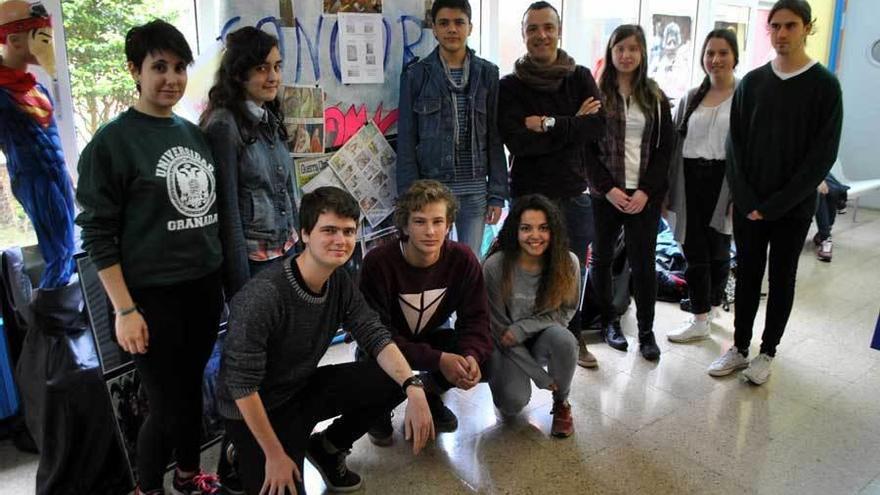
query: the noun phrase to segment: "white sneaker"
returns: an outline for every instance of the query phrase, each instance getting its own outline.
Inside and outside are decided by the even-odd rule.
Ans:
[[[749,366],[749,362],[747,358],[743,356],[735,346],[732,346],[726,353],[717,359],[708,367],[707,371],[710,376],[719,377],[728,375],[739,369],[745,368]]]
[[[749,363],[748,367],[742,374],[746,379],[756,385],[763,385],[768,379],[771,372],[771,366],[773,358],[767,354],[761,353]]]
[[[688,322],[672,331],[667,334],[667,339],[672,342],[677,343],[686,343],[704,339],[709,336],[710,324],[708,320],[698,320],[692,316]]]

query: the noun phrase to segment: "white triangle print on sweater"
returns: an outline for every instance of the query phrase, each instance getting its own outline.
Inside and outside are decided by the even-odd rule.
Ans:
[[[427,290],[421,293],[413,294],[399,294],[399,301],[403,314],[413,335],[417,335],[425,326],[434,314],[445,296],[446,288]]]

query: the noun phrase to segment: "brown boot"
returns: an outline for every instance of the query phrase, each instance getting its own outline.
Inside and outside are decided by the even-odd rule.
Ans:
[[[571,413],[571,407],[568,401],[558,401],[554,400],[553,408],[551,411],[553,418],[551,429],[551,435],[558,438],[566,438],[572,435],[574,431],[573,421]]]
[[[578,335],[578,357],[577,364],[582,367],[587,368],[594,368],[598,365],[596,357],[587,349],[583,335]]]

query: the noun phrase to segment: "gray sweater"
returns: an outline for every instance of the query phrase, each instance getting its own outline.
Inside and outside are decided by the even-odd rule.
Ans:
[[[375,357],[391,340],[391,336],[376,314],[366,303],[346,272],[338,268],[331,276],[319,296],[311,293],[300,279],[294,257],[261,272],[243,287],[232,300],[228,334],[225,340],[217,386],[218,408],[221,415],[230,419],[243,419],[234,401],[257,391],[267,411],[281,405],[304,387],[326,351],[337,330],[342,326],[354,337],[360,347]]]
[[[523,343],[552,325],[557,325],[565,328],[574,315],[577,309],[576,297],[570,298],[576,301],[571,304],[564,304],[557,309],[535,313],[534,306],[541,274],[525,272],[518,265],[514,268],[512,289],[510,297],[505,299],[502,294],[501,288],[503,276],[503,253],[495,253],[484,262],[483,271],[489,299],[491,332],[497,343],[496,347],[504,357],[514,360],[535,382],[541,388],[547,388],[554,381],[547,372],[533,358]],[[508,328],[513,332],[520,344],[507,348],[499,343],[501,337]],[[576,290],[580,287],[580,271],[578,257],[573,253],[569,253],[572,263],[572,270],[577,281]]]

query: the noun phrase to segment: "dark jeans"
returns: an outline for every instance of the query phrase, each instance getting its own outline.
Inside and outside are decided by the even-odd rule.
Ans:
[[[442,327],[427,331],[423,331],[417,340],[419,342],[426,343],[432,348],[440,351],[462,355],[462,352],[458,346],[458,334],[454,329]],[[422,371],[421,376],[428,386],[427,392],[431,392],[441,394],[456,386],[447,380],[439,369],[434,371],[420,370],[413,367],[414,371]],[[482,376],[481,381],[487,381],[490,368],[487,361],[482,362],[478,362]],[[371,357],[358,348],[355,354],[356,361],[372,361]]]
[[[172,286],[138,289],[131,289],[132,296],[141,309],[149,330],[148,353],[133,357],[149,402],[149,413],[139,432],[137,446],[137,464],[139,483],[142,492],[162,488],[165,470],[173,450],[179,467],[183,471],[199,470],[200,442],[202,419],[202,386],[204,369],[216,341],[223,302],[220,276],[218,272],[200,279],[176,284]]]
[[[821,240],[825,240],[831,237],[831,231],[835,221],[837,213],[837,207],[839,194],[835,191],[830,189],[828,194],[818,194],[817,209],[815,216],[819,236]]]
[[[374,362],[355,362],[318,367],[305,387],[280,406],[267,411],[269,421],[285,452],[297,465],[301,473],[308,440],[314,427],[318,422],[341,415],[325,430],[326,438],[339,450],[350,450],[353,442],[362,437],[372,423],[402,402],[405,396],[399,386]],[[225,429],[236,447],[240,479],[247,494],[255,495],[259,493],[265,478],[265,455],[244,420],[227,420]],[[303,483],[297,483],[297,494],[305,494]]]
[[[730,264],[730,236],[719,232],[710,226],[725,174],[725,161],[684,160],[685,193],[687,198],[687,227],[683,249],[687,262],[686,276],[692,313],[697,314],[709,313],[712,305],[720,305],[728,277]]]
[[[589,194],[582,194],[574,197],[557,199],[555,203],[559,206],[565,218],[569,243],[569,249],[576,254],[580,263],[582,285],[585,278],[588,248],[595,238],[595,232],[592,200]],[[576,336],[580,334],[582,327],[580,304],[578,310],[570,322],[568,327]],[[581,286],[581,294],[584,293]]]
[[[591,270],[591,278],[593,282],[603,326],[619,318],[612,303],[612,267],[615,244],[623,227],[627,258],[631,267],[634,297],[636,302],[639,333],[649,333],[653,330],[654,308],[657,292],[657,284],[655,262],[656,241],[660,214],[660,206],[649,202],[639,214],[631,215],[617,210],[610,202],[603,198],[594,198],[593,207],[596,229]]]
[[[764,331],[762,337],[761,352],[774,356],[788,320],[793,305],[797,269],[799,258],[811,219],[784,218],[772,221],[750,221],[734,208],[733,218],[734,234],[737,250],[737,283],[735,293],[735,325],[734,345],[742,352],[747,352],[751,341],[754,321],[759,305],[762,281],[769,254],[769,290]]]

